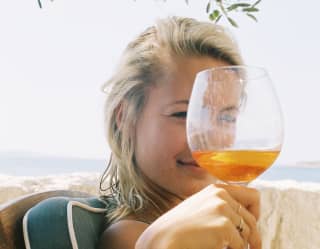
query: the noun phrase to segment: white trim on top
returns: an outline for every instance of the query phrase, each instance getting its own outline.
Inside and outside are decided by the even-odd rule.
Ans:
[[[27,224],[28,226],[28,217],[29,213],[31,210],[30,208],[26,213],[23,218],[23,233],[24,241],[26,249],[31,249],[28,230]]]
[[[78,246],[74,228],[73,223],[72,210],[73,206],[77,206],[86,210],[96,213],[102,213],[107,211],[107,209],[99,208],[94,208],[86,204],[76,201],[69,201],[68,205],[67,206],[67,220],[69,235],[72,246],[72,249],[78,249]],[[25,248],[28,249],[32,249],[30,248]]]

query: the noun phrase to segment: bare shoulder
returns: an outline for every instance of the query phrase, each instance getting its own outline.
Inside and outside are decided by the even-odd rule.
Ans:
[[[135,249],[135,244],[139,237],[142,233],[149,225],[145,223],[139,221],[131,220],[122,220],[113,224],[104,231],[101,237],[99,244],[99,249]]]

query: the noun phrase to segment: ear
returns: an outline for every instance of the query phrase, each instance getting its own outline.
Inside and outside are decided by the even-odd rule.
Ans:
[[[116,124],[119,130],[123,129],[122,128],[123,120],[124,102],[121,102],[117,107],[115,110],[115,114]]]

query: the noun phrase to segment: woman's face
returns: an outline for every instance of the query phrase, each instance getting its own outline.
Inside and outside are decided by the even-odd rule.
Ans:
[[[193,84],[196,73],[202,70],[209,68],[229,65],[225,62],[207,57],[181,57],[175,58],[170,66],[170,73],[166,80],[159,82],[153,87],[149,89],[145,105],[137,123],[136,130],[136,149],[135,154],[138,166],[143,173],[156,185],[180,197],[185,198],[197,192],[209,184],[215,182],[215,178],[208,174],[206,170],[198,166],[193,159],[187,143],[186,132],[186,114]]]

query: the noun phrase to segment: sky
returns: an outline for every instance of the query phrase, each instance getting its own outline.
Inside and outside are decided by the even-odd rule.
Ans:
[[[165,4],[159,0],[123,0],[111,1],[93,0],[89,1],[79,0],[42,0],[43,9],[39,8],[36,0],[2,0],[0,7],[0,152],[30,152],[37,154],[83,158],[107,158],[109,150],[105,140],[103,124],[103,105],[105,94],[101,92],[100,87],[111,75],[124,48],[134,37],[158,18],[170,15],[188,16],[203,20],[209,20],[205,11],[207,1],[199,0],[189,0],[189,6],[182,0],[167,0]],[[228,26],[238,42],[246,64],[265,67],[271,76],[282,106],[285,124],[285,139],[278,163],[286,164],[304,161],[320,161],[320,149],[318,145],[320,137],[320,117],[318,109],[320,105],[320,62],[320,30],[315,20],[320,8],[320,1],[305,0],[301,5],[298,1],[282,0],[262,0],[257,23],[246,17],[236,16],[240,28],[233,28],[225,22],[220,23]]]

